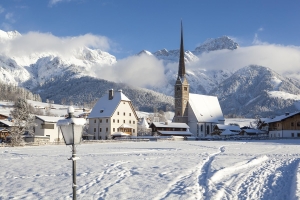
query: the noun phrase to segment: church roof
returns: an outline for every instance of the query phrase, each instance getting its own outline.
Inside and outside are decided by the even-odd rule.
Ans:
[[[178,74],[178,78],[182,79],[180,80],[183,81],[183,79],[185,76],[185,68],[184,53],[184,48],[183,37],[183,33],[182,20],[181,23],[181,34],[180,49],[179,65]]]
[[[196,117],[198,122],[205,122],[220,123],[220,121],[224,121],[225,120],[222,112],[217,96],[213,96],[194,94],[190,93],[189,96],[189,104],[192,110]]]
[[[106,94],[99,99],[93,108],[91,112],[88,117],[89,118],[94,118],[111,117],[121,101],[130,101],[122,92],[122,90],[118,90],[120,91],[114,93],[113,96],[113,97],[110,101],[109,96],[109,94]]]

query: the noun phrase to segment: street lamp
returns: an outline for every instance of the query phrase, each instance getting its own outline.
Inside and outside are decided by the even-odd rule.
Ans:
[[[82,132],[83,126],[86,122],[86,120],[82,118],[74,118],[73,113],[74,113],[74,109],[71,105],[68,109],[68,113],[69,115],[66,119],[58,120],[57,125],[58,126],[59,126],[63,136],[66,145],[72,145],[72,157],[68,159],[73,161],[72,162],[72,169],[73,182],[72,186],[73,190],[73,199],[76,200],[76,186],[77,188],[76,181],[76,162],[79,158],[80,157],[76,157],[76,152],[75,145],[80,144],[82,136]]]

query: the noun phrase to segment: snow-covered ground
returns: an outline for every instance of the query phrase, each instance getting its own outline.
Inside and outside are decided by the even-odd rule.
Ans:
[[[78,155],[81,159],[77,161],[77,171],[78,199],[222,199],[300,199],[300,170],[299,166],[300,156],[300,140],[266,140],[264,141],[175,141],[153,142],[137,142],[82,144],[77,147]],[[71,161],[67,160],[71,154],[69,146],[50,146],[22,147],[16,148],[0,147],[1,170],[0,175],[0,199],[71,199],[72,195],[71,180]]]

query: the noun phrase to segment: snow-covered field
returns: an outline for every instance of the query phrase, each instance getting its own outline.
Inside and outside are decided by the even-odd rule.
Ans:
[[[300,199],[300,140],[269,140],[267,141],[175,141],[153,142],[135,142],[82,144],[77,147],[78,155],[81,159],[77,161],[77,189],[78,199],[222,199]],[[0,161],[1,165],[0,178],[0,199],[71,199],[72,195],[71,180],[71,161],[66,159],[72,154],[69,146],[47,146],[23,147],[16,148],[0,147]]]

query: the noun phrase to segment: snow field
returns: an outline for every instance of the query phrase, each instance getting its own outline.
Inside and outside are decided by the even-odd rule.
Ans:
[[[114,143],[82,144],[77,147],[77,155],[82,158],[77,161],[77,189],[78,199],[222,199],[300,199],[300,150],[299,146],[300,140],[275,140],[273,141],[196,141],[134,142]],[[72,199],[72,187],[71,163],[68,159],[71,155],[71,148],[64,146],[54,146],[21,147],[17,148],[0,148],[0,160],[2,170],[0,172],[0,199]]]

